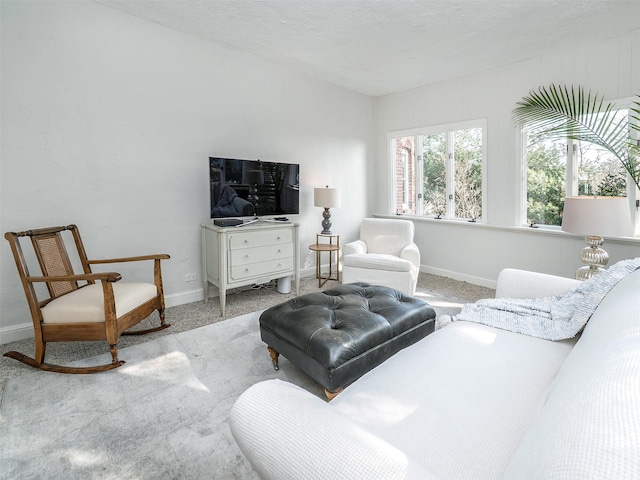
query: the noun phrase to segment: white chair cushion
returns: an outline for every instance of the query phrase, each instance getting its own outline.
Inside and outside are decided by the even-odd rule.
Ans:
[[[59,323],[105,322],[103,289],[100,283],[86,286],[56,299],[42,308],[43,323]],[[157,289],[154,284],[142,283],[114,283],[113,288],[116,307],[116,316],[120,317],[142,304],[153,298],[157,295]]]
[[[410,272],[412,268],[412,264],[406,260],[396,256],[384,254],[353,254],[351,255],[343,256],[343,266],[350,267],[387,271],[406,272]]]

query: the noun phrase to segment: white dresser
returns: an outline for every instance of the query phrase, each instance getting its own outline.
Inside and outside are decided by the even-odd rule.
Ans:
[[[229,289],[249,285],[266,283],[272,280],[289,276],[295,276],[295,292],[299,295],[299,225],[294,223],[264,221],[240,227],[219,227],[212,224],[201,224],[204,302],[208,303],[209,282],[219,288],[221,316],[225,316],[226,292]]]

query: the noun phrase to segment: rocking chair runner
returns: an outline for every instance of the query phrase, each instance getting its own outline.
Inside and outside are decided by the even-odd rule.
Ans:
[[[171,257],[165,254],[149,255],[116,259],[88,260],[78,229],[75,225],[25,231],[17,233],[7,232],[4,237],[9,241],[32,317],[35,337],[35,359],[14,351],[3,354],[42,370],[64,373],[94,373],[119,367],[126,362],[118,359],[117,345],[120,335],[139,335],[161,330],[171,326],[165,323],[164,300],[160,261]],[[110,347],[113,362],[101,366],[83,367],[70,367],[44,363],[46,342],[86,341],[106,340]],[[138,261],[154,260],[154,283],[118,283],[122,276],[117,272],[92,273],[91,265]],[[31,276],[20,242],[21,236],[30,238],[43,276]],[[62,234],[65,230],[71,232],[84,273],[75,275]],[[159,310],[160,326],[144,330],[126,331],[150,315],[155,310]],[[40,301],[35,291],[38,283],[46,283],[49,297]]]

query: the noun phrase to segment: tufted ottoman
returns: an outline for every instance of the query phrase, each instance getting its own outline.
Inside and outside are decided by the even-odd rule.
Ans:
[[[275,369],[278,370],[278,357],[280,353],[323,386],[330,400],[345,386],[383,362],[402,349],[416,342],[434,331],[435,321],[435,310],[425,302],[388,287],[374,286],[364,283],[354,283],[340,286],[320,292],[304,295],[267,309],[259,318],[261,338],[267,344]]]

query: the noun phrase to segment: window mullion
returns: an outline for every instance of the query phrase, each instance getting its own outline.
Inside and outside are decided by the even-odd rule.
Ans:
[[[446,132],[446,143],[447,145],[446,156],[446,218],[455,218],[455,172],[454,165],[455,167],[454,150],[454,132],[450,130]]]
[[[424,176],[423,161],[423,155],[424,151],[423,147],[424,143],[423,135],[417,135],[414,142],[416,146],[415,150],[414,169],[415,167],[414,177],[416,213],[418,215],[424,215],[424,184],[423,180]]]
[[[630,173],[627,170],[626,175],[626,180],[627,184],[626,189],[626,193],[629,200],[629,205],[631,209],[632,229],[634,235],[636,236],[640,235],[640,190],[636,185]],[[640,146],[640,131],[633,129],[630,132],[630,137]],[[630,124],[633,121],[632,114],[632,109],[627,109],[627,119]]]

